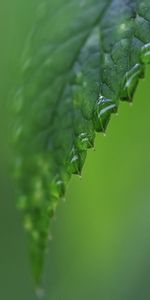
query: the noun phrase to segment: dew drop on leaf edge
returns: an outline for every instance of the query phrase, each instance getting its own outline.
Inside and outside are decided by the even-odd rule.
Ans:
[[[142,63],[147,64],[149,64],[150,62],[150,43],[149,43],[145,45],[141,48],[141,59]]]
[[[95,107],[93,121],[94,127],[97,132],[105,132],[111,116],[111,114],[116,112],[117,110],[117,104],[111,99],[109,99],[101,95],[98,99]]]

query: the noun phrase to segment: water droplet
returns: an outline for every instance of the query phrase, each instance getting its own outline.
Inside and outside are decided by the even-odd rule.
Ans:
[[[65,183],[61,178],[59,174],[57,174],[51,183],[50,189],[51,191],[51,195],[56,198],[59,198],[64,196],[65,192]]]
[[[123,87],[121,95],[121,99],[131,101],[134,93],[136,89],[139,79],[139,78],[143,78],[144,74],[144,69],[143,65],[139,64],[136,64],[132,69],[125,74],[125,78],[124,80]]]
[[[150,43],[149,43],[145,45],[141,48],[141,61],[146,64],[146,63],[150,63]]]
[[[86,156],[86,152],[87,153],[85,150],[81,151],[78,150],[74,147],[73,147],[70,155],[71,171],[72,173],[77,175],[81,175],[81,173],[83,166]]]
[[[77,174],[81,173],[79,171],[79,154],[77,153],[75,148],[73,147],[72,151],[71,152],[71,157],[70,161],[71,165],[71,171],[73,174]]]
[[[79,159],[77,154],[73,155],[73,156],[71,160],[71,163],[73,163],[77,161],[79,160],[77,159]]]
[[[60,179],[56,181],[57,189],[58,187],[59,195],[60,197],[64,196],[65,192],[65,186],[64,182]]]
[[[90,148],[93,148],[94,146],[95,133],[93,132],[89,133],[83,132],[79,134],[77,141],[77,147],[82,150],[86,150]]]
[[[105,98],[106,97],[100,96],[98,100],[97,99],[96,107],[94,112],[94,116],[93,121],[95,130],[98,132],[105,132],[106,129],[110,118],[112,113],[115,113],[117,110],[117,105],[113,100]]]

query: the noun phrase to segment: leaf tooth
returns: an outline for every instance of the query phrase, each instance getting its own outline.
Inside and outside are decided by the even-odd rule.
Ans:
[[[139,79],[144,77],[144,73],[145,69],[143,64],[136,64],[127,72],[126,73],[124,78],[123,85],[121,91],[121,97],[120,95],[121,100],[123,100],[127,101],[132,102],[133,96],[137,87],[139,80]]]
[[[105,134],[106,129],[110,119],[112,113],[115,113],[117,110],[117,104],[112,99],[108,99],[103,96],[100,96],[96,103],[96,104],[93,117],[93,121],[94,127],[97,132],[104,132]]]
[[[51,196],[53,197],[60,198],[64,196],[65,194],[65,190],[66,190],[65,186],[65,182],[61,176],[57,174],[51,183],[50,190],[51,188]]]
[[[86,157],[87,152],[86,150],[82,150],[82,151],[78,149],[74,146],[73,147],[70,154],[69,158],[70,164],[70,169],[72,174],[81,175],[82,170]]]
[[[150,43],[149,43],[145,45],[141,48],[140,59],[141,57],[141,62],[145,64],[149,64],[150,62]]]
[[[92,131],[88,132],[80,132],[77,137],[76,144],[77,148],[82,151],[87,150],[94,147],[95,133],[93,129]]]

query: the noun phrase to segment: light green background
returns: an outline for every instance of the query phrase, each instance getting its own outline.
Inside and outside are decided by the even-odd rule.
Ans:
[[[108,128],[106,137],[98,133],[95,146],[96,151],[89,150],[82,178],[73,177],[69,185],[66,203],[60,203],[52,231],[53,237],[46,260],[46,268],[44,276],[44,284],[46,291],[44,300],[150,300],[150,133],[150,68],[147,68],[146,80],[141,81],[137,90],[132,107],[125,103],[121,103],[118,116],[113,116]],[[9,147],[7,145],[9,126],[8,117],[6,112],[9,95],[9,105],[11,106],[10,92],[18,79],[18,70],[21,54],[29,28],[34,20],[37,0],[11,0],[5,2],[1,0],[0,5],[0,118],[0,205],[0,299],[7,300],[32,300],[36,299],[33,287],[27,252],[26,236],[21,226],[21,217],[15,208],[15,200],[13,196],[13,189],[8,174]]]

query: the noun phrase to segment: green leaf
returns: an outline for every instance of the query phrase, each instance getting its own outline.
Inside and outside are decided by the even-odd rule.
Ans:
[[[139,80],[144,76],[144,64],[150,62],[150,0],[47,0],[39,7],[37,20],[28,40],[23,59],[22,76],[22,82],[15,98],[15,129],[14,140],[16,152],[16,160],[15,175],[18,182],[18,206],[24,211],[24,227],[29,232],[31,260],[36,284],[40,282],[43,265],[44,256],[50,232],[51,222],[59,199],[64,197],[67,183],[72,174],[80,174],[87,154],[87,149],[94,146],[95,132],[105,132],[112,113],[117,111],[120,99],[131,101]]]

